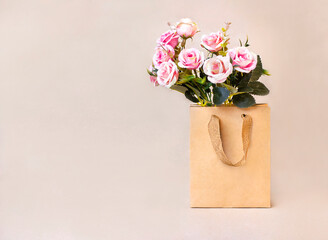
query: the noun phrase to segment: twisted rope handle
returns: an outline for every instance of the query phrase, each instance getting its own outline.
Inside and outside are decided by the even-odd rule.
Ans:
[[[245,164],[250,143],[250,136],[251,130],[253,123],[252,119],[249,115],[243,114],[241,116],[243,120],[242,129],[242,136],[243,152],[243,156],[241,160],[234,164],[228,159],[223,149],[221,136],[220,129],[220,120],[218,116],[214,115],[212,115],[210,120],[208,124],[208,129],[213,148],[221,161],[225,164],[236,167],[241,166]]]

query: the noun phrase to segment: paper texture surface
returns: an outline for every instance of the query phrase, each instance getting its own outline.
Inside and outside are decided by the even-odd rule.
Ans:
[[[261,104],[245,109],[241,109],[234,106],[205,107],[193,106],[190,107],[190,201],[191,207],[270,207],[270,108],[265,104]],[[220,118],[220,125],[221,135],[224,151],[227,156],[232,162],[236,162],[240,160],[243,154],[242,140],[241,136],[242,126],[241,114],[247,114],[251,116],[253,120],[249,150],[246,162],[243,166],[236,167],[225,165],[219,158],[213,148],[208,131],[208,124],[213,114]]]

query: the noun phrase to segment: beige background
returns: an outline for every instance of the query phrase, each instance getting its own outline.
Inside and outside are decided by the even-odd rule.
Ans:
[[[218,0],[192,1],[62,0],[58,1],[26,0],[0,0],[0,240],[63,240],[110,239],[147,240],[190,239],[195,240],[236,239],[328,239],[328,168],[327,55],[327,1],[275,0],[222,1]],[[145,69],[150,65],[155,39],[167,29],[166,21],[175,22],[183,17],[192,17],[204,33],[215,31],[226,21],[233,22],[230,33],[233,38],[232,45],[237,45],[237,39],[249,35],[251,49],[262,56],[265,68],[270,70],[272,77],[263,80],[273,92],[267,97],[258,98],[258,102],[269,102],[272,108],[272,209],[189,209],[189,114],[188,103],[182,95],[163,88],[155,88],[150,84]],[[199,43],[200,33],[194,40],[195,45]]]

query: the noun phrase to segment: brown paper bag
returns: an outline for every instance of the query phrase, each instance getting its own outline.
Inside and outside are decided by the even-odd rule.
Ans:
[[[233,106],[206,107],[194,106],[190,106],[190,191],[191,207],[270,207],[270,107],[266,104],[262,104],[243,109]]]

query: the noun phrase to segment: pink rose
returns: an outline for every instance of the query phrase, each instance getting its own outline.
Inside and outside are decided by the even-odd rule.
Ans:
[[[225,81],[226,81],[227,77],[231,74],[233,70],[233,66],[230,62],[230,58],[229,56],[225,56],[225,57],[219,55],[219,56],[214,57],[209,59],[205,61],[203,68],[204,69],[204,73],[208,76],[208,80],[213,83],[221,83]]]
[[[234,63],[232,63],[236,70],[240,71],[241,72],[248,73],[254,69],[256,68],[257,62],[257,55],[251,52],[245,47],[236,47],[236,48],[229,50],[228,49],[228,54],[229,54],[233,62]]]
[[[157,73],[157,81],[159,84],[168,88],[169,88],[176,83],[175,82],[178,80],[179,74],[178,69],[175,63],[171,60],[167,61],[169,62],[163,62],[160,66]]]
[[[179,59],[179,64],[178,62],[179,67],[194,70],[192,69],[197,69],[203,64],[204,60],[204,54],[197,49],[195,48],[188,48],[190,49],[185,49],[180,52],[178,59]]]
[[[157,40],[157,44],[160,46],[170,45],[171,46],[174,48],[177,46],[178,42],[179,36],[176,32],[177,31],[169,30],[161,35],[159,39]]]
[[[223,34],[220,32],[216,33],[212,33],[208,35],[203,35],[201,39],[201,46],[208,50],[208,51],[213,52],[217,52],[222,49],[222,43],[224,43],[224,39],[225,41]]]
[[[158,86],[160,84],[158,84],[156,75],[153,71],[153,67],[151,64],[148,69],[150,73],[154,74],[152,75],[150,75],[150,82],[154,84],[154,86]]]
[[[189,38],[194,36],[198,30],[197,24],[192,21],[192,20],[188,18],[183,18],[185,19],[181,19],[179,23],[178,23],[176,27],[177,33],[179,35],[184,38]]]
[[[155,51],[155,53],[153,57],[153,62],[156,68],[160,68],[159,67],[161,63],[169,61],[172,57],[174,57],[175,52],[172,46],[168,45],[165,46],[157,47]]]

